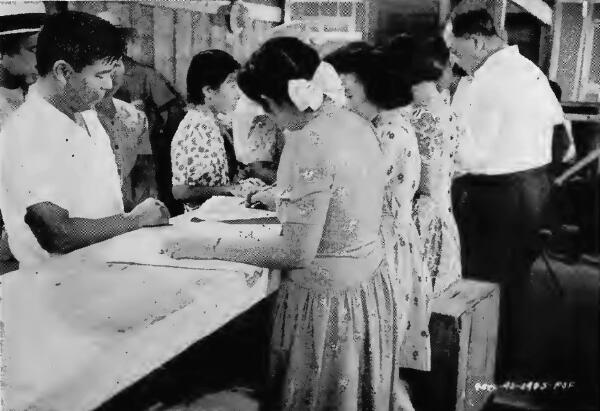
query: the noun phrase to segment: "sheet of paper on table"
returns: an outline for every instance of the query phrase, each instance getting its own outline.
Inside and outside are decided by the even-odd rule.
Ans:
[[[166,254],[159,254],[161,239],[171,231],[190,227],[191,214],[174,218],[171,226],[140,230],[53,260],[36,270],[19,270],[0,277],[3,331],[2,348],[3,381],[2,393],[7,409],[25,409],[33,405],[44,410],[85,410],[94,408],[178,354],[190,345],[211,333],[267,295],[268,274],[266,269],[228,262],[171,260]],[[241,207],[236,214],[232,200],[214,200],[207,210],[193,213],[222,219],[214,209],[222,201],[232,207],[224,213],[224,218],[239,218],[248,215]]]

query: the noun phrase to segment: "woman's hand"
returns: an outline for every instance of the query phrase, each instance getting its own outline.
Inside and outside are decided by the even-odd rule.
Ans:
[[[246,198],[246,202],[245,204],[247,208],[257,208],[261,206],[261,204],[265,208],[270,211],[275,211],[276,207],[276,201],[274,193],[272,188],[266,188],[268,189],[252,192],[250,192]]]

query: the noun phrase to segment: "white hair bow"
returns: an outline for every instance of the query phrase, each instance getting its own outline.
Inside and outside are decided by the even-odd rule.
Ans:
[[[311,80],[301,79],[296,79],[288,81],[288,94],[291,100],[300,111],[304,111],[310,107],[313,111],[321,107],[325,95],[333,100],[335,104],[341,106],[345,104],[345,95],[343,86],[339,76],[333,67],[329,63],[321,62]]]

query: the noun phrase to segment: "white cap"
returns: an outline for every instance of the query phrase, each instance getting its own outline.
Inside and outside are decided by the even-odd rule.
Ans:
[[[119,29],[123,33],[128,37],[133,36],[136,32],[135,28],[130,27],[130,24],[120,15],[113,13],[109,11],[104,11],[97,14],[96,13],[96,17],[100,18],[106,21]]]
[[[0,1],[0,35],[16,34],[23,33],[34,33],[41,30],[44,17],[46,16],[46,12],[44,4],[40,1]]]
[[[124,27],[128,27],[128,26],[122,16],[113,13],[109,11],[105,11],[98,13],[96,16],[108,22],[113,25],[113,26],[122,28]]]

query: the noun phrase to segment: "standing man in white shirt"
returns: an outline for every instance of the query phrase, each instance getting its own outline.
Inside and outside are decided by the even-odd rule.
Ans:
[[[168,222],[168,213],[163,204],[153,199],[148,199],[129,213],[124,213],[118,174],[109,139],[92,108],[112,87],[112,73],[126,46],[120,32],[109,23],[89,14],[69,11],[50,16],[39,35],[36,56],[39,79],[27,96],[26,100],[5,123],[0,134],[0,207],[3,213],[11,251],[23,267],[41,263],[53,254],[63,254],[145,226],[158,225]]]
[[[563,111],[550,86],[547,78],[535,64],[520,54],[517,46],[508,46],[496,30],[492,18],[485,9],[456,14],[452,20],[452,33],[449,40],[450,47],[469,76],[461,79],[454,96],[453,107],[464,123],[466,135],[461,144],[457,160],[462,176],[455,179],[452,187],[454,210],[461,237],[463,277],[498,282],[502,289],[498,368],[498,375],[501,379],[517,361],[508,357],[514,352],[509,344],[517,339],[518,319],[526,315],[521,306],[527,295],[531,265],[539,253],[538,233],[549,196],[550,187],[547,170],[552,158],[552,139],[554,127],[563,123]]]

